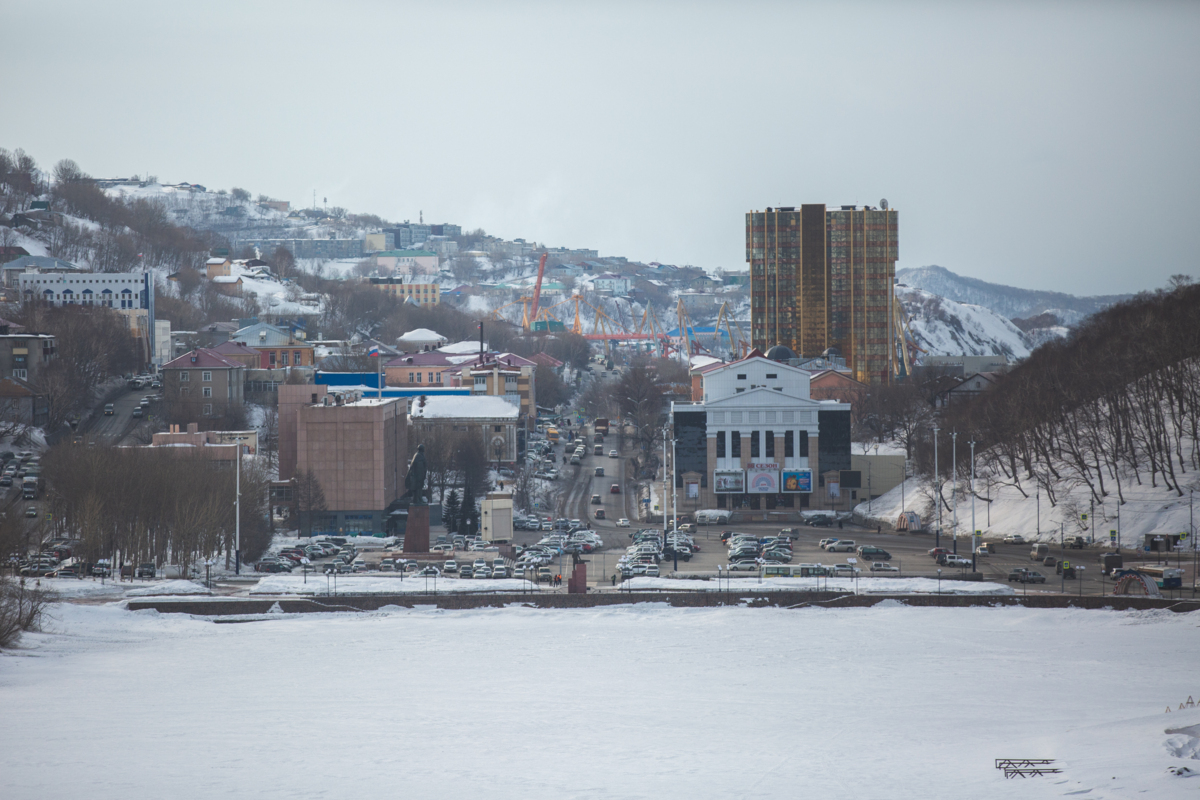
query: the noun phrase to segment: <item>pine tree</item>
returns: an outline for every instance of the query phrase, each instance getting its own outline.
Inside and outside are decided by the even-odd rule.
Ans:
[[[458,495],[455,490],[451,490],[445,498],[443,510],[443,523],[447,530],[452,534],[456,532],[456,528],[460,512],[460,503]]]
[[[463,498],[459,515],[459,532],[465,535],[472,535],[477,529],[477,525],[474,524],[478,518],[478,513],[475,502],[474,493],[469,483],[464,488]]]

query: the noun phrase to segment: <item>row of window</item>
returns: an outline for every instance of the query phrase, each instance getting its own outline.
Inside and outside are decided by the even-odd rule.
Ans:
[[[422,372],[408,372],[408,383],[415,383],[419,384],[422,383]],[[428,383],[442,383],[442,372],[428,372]]]
[[[294,365],[299,366],[303,365],[302,350],[294,351],[279,351],[278,356],[278,366],[287,366]],[[277,355],[276,351],[268,351],[269,364],[273,368],[277,366]]]
[[[202,396],[205,398],[210,398],[213,396],[211,387],[207,386],[202,387]],[[182,396],[186,397],[190,395],[190,387],[181,387],[180,392]]]
[[[719,509],[731,508],[736,509],[762,510],[765,506],[766,511],[781,508],[795,508],[798,504],[801,509],[809,506],[810,495],[806,494],[795,495],[791,494],[770,495],[750,494],[716,494],[716,504]]]
[[[181,382],[190,382],[190,371],[180,371],[178,380]],[[212,382],[212,371],[202,371],[202,382]]]
[[[760,439],[760,431],[751,431],[749,436],[750,448],[750,458],[774,458],[776,454],[776,441],[775,432],[768,430]],[[784,432],[784,458],[796,457],[797,449],[800,457],[809,457],[809,440],[808,431],[796,431],[789,430]],[[742,437],[740,431],[729,431],[728,457],[725,431],[716,431],[716,458],[734,457],[739,459],[742,455]],[[760,441],[762,441],[765,452],[760,454]]]

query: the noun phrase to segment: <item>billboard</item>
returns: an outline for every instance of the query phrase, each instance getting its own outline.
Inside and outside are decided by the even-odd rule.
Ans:
[[[799,469],[797,470],[787,470],[782,473],[782,491],[786,493],[812,493],[812,473],[811,469]]]
[[[776,494],[780,492],[780,473],[777,467],[770,469],[762,468],[768,465],[752,465],[747,470],[747,493]]]
[[[735,493],[740,494],[745,492],[744,472],[740,470],[718,470],[714,472],[714,491],[717,493]]]
[[[685,494],[687,499],[699,499],[699,493],[700,485],[699,481],[688,481],[685,483],[686,487],[686,492]]]

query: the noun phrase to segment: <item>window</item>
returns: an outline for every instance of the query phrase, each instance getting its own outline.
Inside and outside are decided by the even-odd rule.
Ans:
[[[428,382],[431,383],[431,384],[435,382],[434,379],[434,374],[436,373],[430,372],[428,374]]]
[[[784,433],[784,458],[790,458],[794,457],[794,431],[789,430]]]
[[[809,457],[809,437],[807,431],[799,431],[799,457]]]
[[[190,378],[189,371],[181,371],[179,374],[179,382],[188,382]]]
[[[410,372],[408,374],[408,381],[410,384],[415,382],[414,377],[414,373]]]
[[[726,439],[724,431],[718,431],[716,434],[716,458],[726,458]]]
[[[302,365],[302,351],[295,351],[293,355],[293,364],[297,366]]]
[[[756,459],[760,457],[759,435],[759,431],[752,431],[750,435],[750,456],[752,459]]]
[[[422,381],[422,375],[420,372],[416,372],[418,373],[415,373],[416,383],[421,383]]]
[[[269,351],[269,363],[271,368],[275,368],[277,361],[277,355],[276,351]]]
[[[768,381],[769,380],[777,379],[777,374],[771,373],[768,374],[767,373],[765,377]]]
[[[765,456],[768,458],[774,458],[775,454],[775,439],[773,431],[769,430],[765,432]]]
[[[202,396],[205,398],[212,398],[212,387],[206,386],[202,390]]]
[[[497,433],[501,432],[502,428],[503,427],[499,425],[495,425],[494,428],[494,432],[498,432]]]
[[[212,371],[203,371],[202,374],[202,382],[212,382]]]
[[[213,408],[212,404],[203,404],[203,415],[207,416],[211,416],[213,412]]]
[[[745,391],[745,389],[743,388],[737,388],[735,391],[735,393],[741,393]]]
[[[736,376],[737,380],[746,380],[747,376],[746,374],[739,374]]]
[[[287,351],[281,351],[281,366],[285,367],[289,366],[290,357],[290,353]]]
[[[27,379],[27,369],[13,369],[13,377],[21,379]]]
[[[740,431],[731,431],[731,457],[736,458],[741,458],[741,440]]]

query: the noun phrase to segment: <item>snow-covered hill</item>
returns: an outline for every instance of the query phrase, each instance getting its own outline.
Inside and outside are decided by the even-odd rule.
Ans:
[[[1064,325],[1073,325],[1094,312],[1131,297],[1127,295],[1094,296],[1084,297],[1056,292],[1030,290],[996,284],[957,274],[943,267],[932,265],[927,267],[899,269],[896,273],[900,283],[925,290],[950,300],[982,306],[1007,318],[1032,316],[1046,312],[1054,313]]]
[[[910,322],[909,331],[915,342],[930,355],[979,355],[1002,354],[1016,360],[1028,356],[1032,348],[1028,337],[1008,319],[982,306],[957,302],[924,290],[899,284],[896,288],[896,297],[903,305]]]

